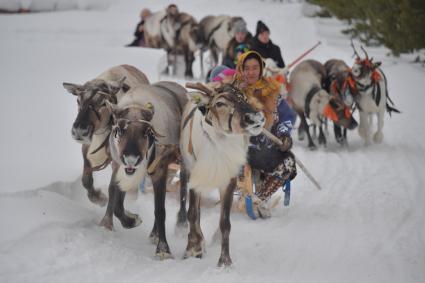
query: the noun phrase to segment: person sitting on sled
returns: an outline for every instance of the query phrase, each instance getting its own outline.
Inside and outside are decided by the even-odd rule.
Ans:
[[[248,165],[259,174],[259,179],[256,183],[256,189],[255,196],[252,196],[258,204],[255,213],[262,218],[271,217],[269,200],[273,194],[289,180],[294,179],[297,173],[294,154],[290,151],[292,144],[291,131],[295,122],[296,114],[288,105],[285,100],[279,96],[280,83],[270,77],[267,78],[263,77],[263,60],[260,54],[254,51],[248,51],[240,56],[237,64],[235,77],[233,83],[237,87],[247,96],[255,96],[263,105],[263,112],[266,118],[266,123],[264,127],[280,139],[284,143],[280,146],[272,141],[263,134],[251,138],[248,156]]]

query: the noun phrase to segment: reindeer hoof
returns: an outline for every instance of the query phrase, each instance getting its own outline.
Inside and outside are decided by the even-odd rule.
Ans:
[[[317,147],[313,142],[312,144],[308,144],[310,145],[308,146],[310,150],[316,150],[317,148]]]
[[[171,259],[175,257],[171,254],[168,244],[165,242],[159,242],[156,251],[156,258],[161,259],[159,260]]]
[[[374,142],[380,144],[378,143],[382,143],[383,139],[383,134],[382,132],[378,132],[374,134],[373,140]]]
[[[232,265],[232,261],[230,257],[231,256],[222,256],[224,255],[220,256],[220,258],[218,262],[218,267],[230,267]]]
[[[107,217],[105,216],[101,221],[99,224],[99,226],[103,227],[108,230],[112,231],[113,229],[113,223],[112,218]]]
[[[141,218],[136,214],[131,213],[127,211],[125,211],[125,216],[119,218],[123,227],[127,229],[130,229],[139,226],[142,222]]]
[[[159,252],[159,253],[157,252],[155,256],[158,260],[174,259],[174,257],[171,253],[163,252]]]
[[[202,248],[200,249],[191,248],[191,249],[185,251],[184,257],[182,258],[186,259],[190,257],[193,257],[201,259],[203,257],[203,253]]]
[[[102,192],[99,190],[93,190],[93,192],[89,192],[88,195],[88,197],[91,202],[96,204],[102,207],[103,207],[107,204],[108,200],[107,196]]]

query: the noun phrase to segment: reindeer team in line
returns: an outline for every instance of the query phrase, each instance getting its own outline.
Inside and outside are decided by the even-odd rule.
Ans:
[[[151,84],[143,72],[130,65],[114,66],[83,85],[62,83],[66,90],[77,97],[78,114],[72,127],[72,137],[82,144],[83,164],[82,182],[90,201],[102,206],[108,205],[100,226],[113,230],[113,214],[117,217],[124,228],[134,228],[143,222],[138,215],[124,209],[125,192],[136,189],[144,176],[149,174],[153,184],[155,207],[155,219],[150,238],[156,245],[156,256],[161,259],[173,257],[166,239],[165,224],[165,198],[169,163],[176,162],[180,163],[180,207],[176,226],[186,229],[189,221],[189,230],[185,257],[202,257],[204,253],[204,238],[200,225],[200,201],[202,194],[216,188],[220,190],[221,213],[219,226],[221,237],[221,253],[218,266],[228,266],[232,264],[229,251],[230,217],[234,192],[237,188],[238,179],[245,179],[241,186],[252,185],[251,174],[257,189],[255,214],[260,217],[270,217],[269,197],[297,174],[295,157],[290,150],[292,146],[291,131],[295,121],[295,112],[300,117],[299,138],[307,134],[310,149],[316,148],[310,133],[307,119],[319,128],[319,144],[326,144],[323,126],[326,120],[333,121],[337,142],[346,144],[346,130],[358,127],[352,113],[357,107],[360,117],[359,133],[366,145],[370,144],[371,115],[378,115],[378,130],[373,135],[373,142],[380,143],[383,139],[382,129],[384,112],[399,112],[390,103],[385,75],[363,49],[366,58],[361,58],[353,47],[357,59],[351,69],[341,60],[330,59],[324,65],[314,60],[305,60],[297,65],[287,81],[288,70],[276,67],[277,62],[264,61],[260,54],[254,51],[245,52],[238,58],[236,70],[231,73],[221,66],[212,70],[207,83],[188,83],[185,88],[174,82],[161,81]],[[192,76],[193,53],[202,37],[203,49],[209,48],[215,61],[232,37],[232,24],[243,18],[224,16],[208,16],[198,25],[195,19],[186,13],[180,13],[175,5],[170,5],[166,10],[152,14],[144,21],[145,42],[150,46],[166,48],[170,55],[176,50],[183,53],[186,59],[186,75]],[[104,169],[110,164],[113,168],[107,196],[93,186],[93,172]],[[270,132],[280,140],[278,145],[269,138]],[[186,213],[186,197],[189,191],[189,209]]]

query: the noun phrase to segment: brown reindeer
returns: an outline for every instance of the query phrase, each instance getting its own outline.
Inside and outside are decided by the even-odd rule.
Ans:
[[[135,86],[150,83],[145,75],[133,66],[125,65],[120,65],[109,69],[96,78],[81,85],[69,83],[63,83],[64,88],[77,97],[78,107],[78,113],[72,127],[72,136],[78,142],[82,143],[82,149],[84,164],[82,178],[82,183],[87,191],[89,200],[104,207],[107,201],[107,197],[99,190],[94,188],[93,181],[93,172],[104,169],[110,162],[110,158],[108,142],[108,137],[111,130],[111,113],[106,106],[106,102],[117,103],[125,93],[127,91]]]
[[[109,140],[113,171],[109,188],[109,197],[111,201],[108,204],[107,210],[101,224],[107,228],[112,229],[113,223],[113,214],[118,217],[124,227],[131,228],[142,223],[139,217],[124,210],[123,203],[126,192],[136,188],[145,174],[149,174],[153,184],[155,204],[155,222],[151,234],[152,241],[157,243],[156,256],[162,259],[172,257],[166,238],[165,229],[165,196],[168,165],[177,159],[178,151],[178,145],[180,134],[180,123],[184,105],[187,103],[186,90],[178,84],[170,82],[160,82],[155,84],[142,86],[131,89],[116,105],[108,104],[113,114],[114,123]]]
[[[198,45],[200,41],[199,29],[199,25],[194,17],[186,13],[180,13],[177,19],[179,25],[175,32],[176,32],[176,40],[175,45],[171,50],[176,54],[183,54],[185,61],[185,76],[190,78],[194,77],[193,76],[192,66],[195,58],[194,54],[198,49]]]
[[[345,105],[351,109],[355,109],[355,102],[358,98],[358,92],[352,75],[351,70],[346,63],[342,60],[332,59],[325,62],[324,66],[326,70],[326,77],[324,85],[325,90],[332,96],[337,98],[341,101],[343,101]],[[339,144],[343,145],[347,145],[347,128],[342,129],[338,124],[334,123],[334,132],[336,140]]]
[[[220,189],[221,205],[220,227],[221,235],[221,255],[218,262],[219,266],[229,266],[232,262],[229,254],[230,214],[234,192],[236,185],[236,177],[240,169],[247,162],[247,154],[250,136],[260,134],[265,122],[265,118],[261,111],[253,108],[251,104],[259,105],[258,101],[248,101],[244,95],[232,85],[228,84],[213,90],[201,84],[191,85],[186,86],[200,90],[196,92],[189,93],[195,103],[188,103],[185,108],[182,124],[182,130],[180,148],[184,164],[188,171],[189,203],[188,217],[190,229],[185,257],[202,257],[204,252],[203,244],[204,239],[200,225],[200,204],[201,194],[216,188]]]

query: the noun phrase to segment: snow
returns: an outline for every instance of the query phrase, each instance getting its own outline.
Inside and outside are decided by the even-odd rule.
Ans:
[[[137,228],[125,231],[115,219],[115,232],[107,231],[97,226],[106,210],[89,203],[80,180],[82,168],[81,147],[71,139],[70,129],[76,114],[76,100],[62,88],[62,82],[82,83],[95,77],[111,66],[122,64],[131,64],[144,71],[151,81],[158,81],[158,62],[163,60],[164,52],[160,50],[122,47],[130,42],[140,9],[146,6],[154,11],[164,8],[170,2],[153,0],[112,1],[109,9],[99,10],[7,15],[0,15],[0,94],[2,99],[0,115],[1,126],[0,169],[0,282],[283,282],[425,282],[425,276],[425,174],[425,134],[422,115],[424,68],[411,64],[409,55],[399,58],[385,57],[389,50],[382,48],[368,48],[369,55],[383,62],[382,67],[388,79],[390,95],[402,113],[385,119],[383,144],[364,147],[356,131],[349,132],[349,148],[341,148],[329,133],[328,148],[309,151],[305,142],[294,140],[294,151],[324,188],[317,191],[301,171],[293,183],[291,205],[285,208],[281,202],[270,219],[253,221],[243,214],[233,212],[230,251],[234,265],[226,270],[216,268],[221,246],[211,239],[218,225],[219,209],[213,205],[217,196],[211,196],[204,201],[201,223],[207,242],[207,253],[203,259],[182,259],[186,244],[186,238],[174,233],[178,203],[176,194],[167,194],[167,240],[176,259],[159,261],[154,258],[155,247],[149,242],[148,236],[153,224],[153,195],[149,193],[139,195],[138,199],[127,196],[126,208],[140,215],[144,222]],[[340,58],[351,64],[353,60],[349,39],[338,32],[345,26],[335,19],[318,19],[306,17],[312,7],[298,2],[281,4],[273,1],[192,0],[175,2],[181,10],[190,13],[199,19],[208,14],[241,15],[246,19],[250,30],[255,31],[256,20],[262,19],[270,27],[272,40],[281,46],[284,58],[288,64],[320,39],[323,44],[307,56],[323,62],[331,58]],[[95,183],[106,192],[111,172],[107,169],[96,175]],[[199,73],[199,63],[195,61],[195,75]]]

